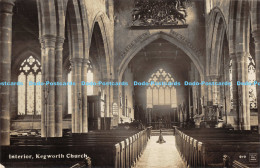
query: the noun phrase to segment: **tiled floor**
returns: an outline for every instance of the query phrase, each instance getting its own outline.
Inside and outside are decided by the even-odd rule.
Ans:
[[[145,149],[143,154],[139,160],[136,165],[136,168],[186,168],[186,167],[179,154],[175,146],[175,140],[174,136],[163,136],[163,137],[166,142],[167,143],[159,144],[155,142],[158,140],[158,136],[152,136],[150,140],[148,142],[146,149]]]

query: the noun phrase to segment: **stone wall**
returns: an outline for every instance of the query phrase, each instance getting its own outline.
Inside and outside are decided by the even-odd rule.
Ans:
[[[134,101],[133,103],[134,98],[133,95],[134,89],[133,80],[134,82],[133,71],[132,73],[131,68],[127,68],[124,74],[124,81],[128,83],[128,86],[123,87],[124,91],[123,90],[124,94],[123,101],[123,106],[121,110],[121,116],[124,122],[129,122],[134,119]],[[127,100],[127,106],[126,105],[126,98]],[[126,115],[122,115],[123,112]],[[127,112],[126,113],[126,108],[127,108]]]
[[[154,29],[144,30],[134,30],[130,28],[132,21],[131,22],[132,17],[131,13],[134,6],[134,0],[127,0],[121,1],[117,0],[115,3],[115,61],[115,67],[118,67],[121,63],[124,56],[123,54],[127,48],[131,43],[135,43],[135,40],[139,38],[147,32],[151,34],[162,31],[168,34],[172,31],[171,29],[160,29],[152,30]],[[205,28],[204,9],[204,5],[203,1],[197,1],[192,3],[194,5],[190,8],[188,8],[187,24],[189,25],[188,28],[176,29],[172,29],[176,32],[184,37],[188,41],[199,51],[202,53],[199,57],[204,64],[205,60]]]

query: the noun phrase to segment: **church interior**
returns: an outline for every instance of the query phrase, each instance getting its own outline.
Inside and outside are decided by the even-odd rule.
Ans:
[[[0,167],[66,167],[77,168],[90,167],[139,168],[162,167],[166,168],[205,167],[218,167],[251,168],[260,166],[260,15],[260,0],[0,0],[0,152]]]

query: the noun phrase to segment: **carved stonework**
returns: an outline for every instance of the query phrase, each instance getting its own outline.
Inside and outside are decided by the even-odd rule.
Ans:
[[[187,25],[186,22],[186,17],[188,16],[187,12],[187,8],[192,5],[190,0],[135,0],[135,5],[133,10],[132,11],[132,26],[146,26],[150,27],[155,26],[179,25]]]
[[[201,52],[195,47],[194,47],[190,41],[180,34],[176,33],[178,32],[172,31],[168,35],[177,40],[181,43],[189,48],[196,53],[197,56],[203,56]],[[138,43],[140,43],[145,40],[154,35],[155,34],[150,34],[149,32],[145,32],[145,33],[139,36],[128,45],[121,54],[120,56],[120,60],[123,60],[124,58],[131,49]]]
[[[131,48],[137,43],[142,41],[148,37],[149,35],[150,37],[150,33],[148,32],[145,33],[139,36],[126,47],[122,53],[121,52],[120,58],[123,59]]]
[[[202,56],[202,53],[198,50],[200,49],[197,49],[194,45],[193,47],[192,43],[183,36],[182,35],[177,33],[178,32],[172,31],[171,30],[171,35],[175,38],[179,40],[181,42],[186,45],[194,51],[195,51],[198,56]]]

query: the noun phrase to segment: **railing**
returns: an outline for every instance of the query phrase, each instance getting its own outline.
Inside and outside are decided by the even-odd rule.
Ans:
[[[151,126],[152,126],[153,129],[157,130],[162,128],[171,129],[173,125],[174,126],[180,125],[179,124],[179,122],[151,122],[147,124]]]

